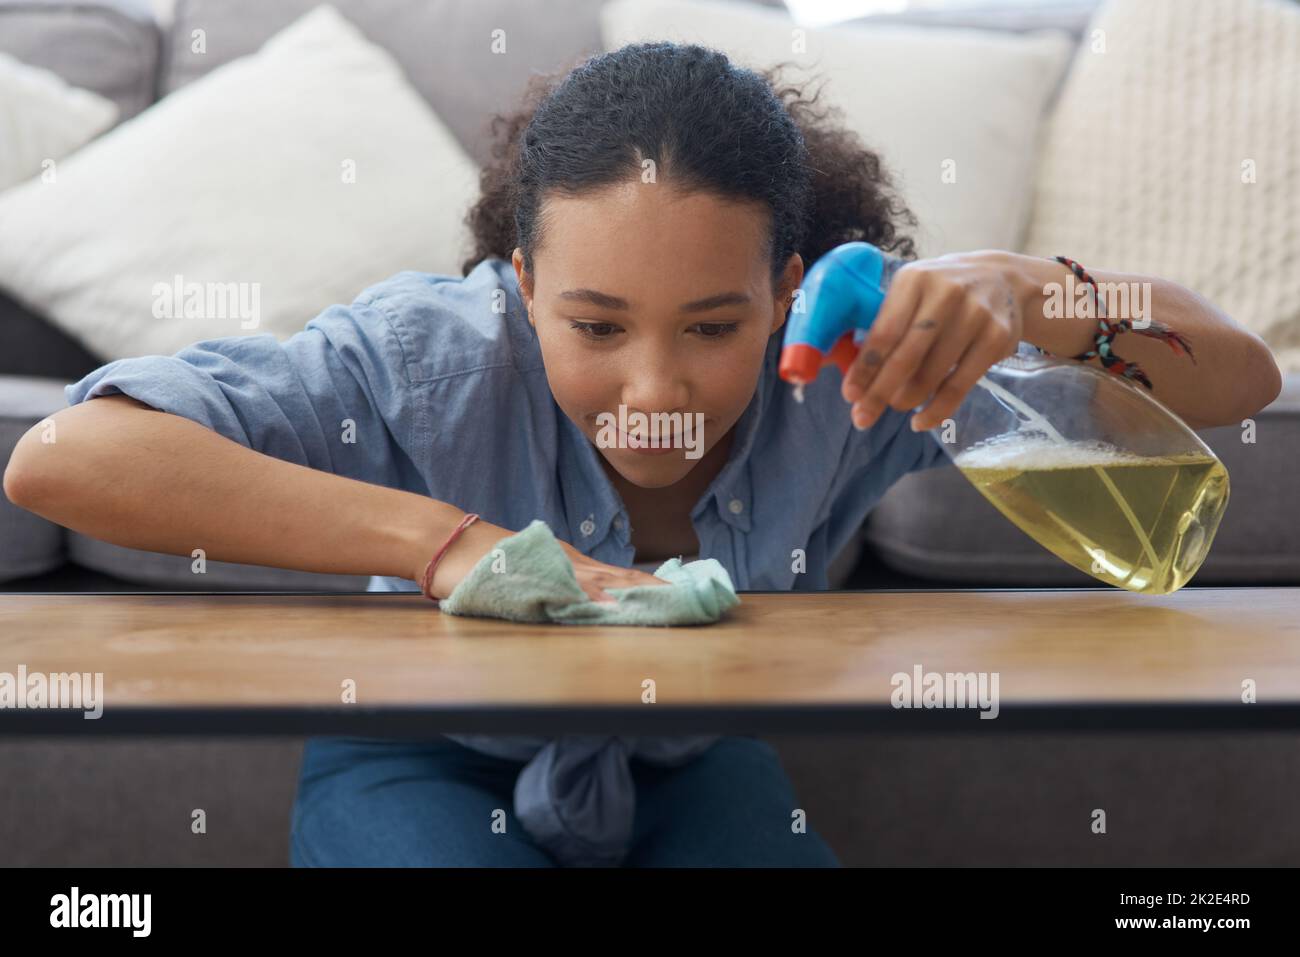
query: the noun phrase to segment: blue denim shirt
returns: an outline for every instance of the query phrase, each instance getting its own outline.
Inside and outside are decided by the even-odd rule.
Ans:
[[[119,391],[163,411],[194,420],[254,450],[306,466],[443,500],[509,529],[521,530],[538,517],[579,550],[611,565],[631,566],[634,556],[627,510],[600,463],[600,453],[555,403],[512,267],[506,260],[487,259],[463,279],[404,271],[364,291],[350,306],[332,305],[282,344],[269,334],[200,341],[170,357],[150,356],[112,361],[66,389],[70,404]],[[828,588],[827,567],[886,489],[904,473],[950,461],[936,439],[908,428],[908,414],[888,409],[869,430],[854,429],[836,374],[823,372],[799,403],[776,373],[782,336],[772,335],[754,396],[737,423],[728,461],[690,512],[702,557],[720,560],[739,590],[819,590]],[[672,765],[710,746],[712,737],[609,739],[570,735],[555,739],[493,735],[446,735],[464,746],[527,762],[516,784],[514,805],[524,829],[566,864],[617,863],[626,849],[635,800],[628,765],[631,753]],[[413,580],[372,577],[370,590],[419,591]],[[307,748],[328,749],[329,739],[312,739]]]
[[[465,278],[403,271],[365,290],[350,306],[332,305],[283,343],[268,334],[199,341],[170,357],[148,356],[112,361],[66,388],[69,404],[119,391],[161,410],[193,420],[256,451],[306,466],[443,500],[505,528],[520,530],[536,517],[545,520],[557,536],[604,563],[630,567],[634,557],[628,512],[599,461],[600,452],[555,403],[510,262],[487,258]],[[737,424],[729,459],[690,513],[703,558],[717,558],[740,590],[825,590],[828,566],[884,492],[903,474],[950,461],[938,442],[926,432],[912,433],[906,414],[888,408],[869,430],[854,429],[835,371],[823,371],[799,404],[777,374],[781,334],[769,343],[755,394]],[[413,580],[373,577],[371,591],[419,590]]]

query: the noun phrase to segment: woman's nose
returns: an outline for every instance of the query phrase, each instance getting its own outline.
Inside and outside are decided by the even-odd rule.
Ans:
[[[637,358],[626,371],[622,399],[630,411],[640,411],[645,413],[678,411],[684,409],[689,401],[690,389],[678,363],[670,357],[645,356]]]

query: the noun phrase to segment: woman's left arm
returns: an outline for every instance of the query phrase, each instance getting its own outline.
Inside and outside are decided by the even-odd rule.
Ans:
[[[842,382],[842,395],[852,406],[852,420],[859,429],[871,426],[887,406],[903,412],[927,403],[912,419],[913,429],[930,429],[952,414],[981,375],[993,364],[1015,352],[1020,341],[1027,341],[1055,355],[1069,358],[1093,350],[1099,329],[1098,320],[1077,307],[1089,298],[1070,269],[1054,260],[992,249],[913,261],[897,270],[878,314]],[[1139,366],[1152,384],[1151,393],[1195,429],[1239,423],[1270,404],[1280,393],[1283,378],[1267,344],[1200,296],[1172,282],[1136,274],[1098,271],[1090,274],[1102,291],[1108,319],[1159,322],[1186,339],[1196,359],[1160,339],[1126,329],[1111,341],[1112,354]],[[1127,304],[1107,301],[1106,292],[1119,290],[1118,283],[1136,291]]]
[[[1125,330],[1112,340],[1112,349],[1126,361],[1138,364],[1152,383],[1151,393],[1195,429],[1239,423],[1271,403],[1281,391],[1282,376],[1267,344],[1201,296],[1173,282],[1139,274],[1089,271],[1102,291],[1109,318],[1161,322],[1190,340],[1196,359],[1178,353],[1165,341]],[[1085,284],[1075,279],[1068,268],[1055,260],[1004,252],[985,253],[1001,262],[1016,291],[1023,320],[1023,339],[1058,356],[1072,356],[1094,349],[1098,320],[1067,312],[1063,317],[1058,306],[1066,298],[1061,287],[1077,289]],[[1127,314],[1115,315],[1122,302],[1104,294],[1122,284],[1129,297]]]

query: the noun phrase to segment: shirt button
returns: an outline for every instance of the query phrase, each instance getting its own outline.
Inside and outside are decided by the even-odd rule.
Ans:
[[[614,525],[616,529],[622,530],[624,527],[624,521],[620,516],[614,520]]]
[[[593,520],[589,519],[585,519],[580,525],[580,530],[583,536],[589,536],[593,534],[595,529],[595,524]]]
[[[731,513],[738,515],[743,511],[744,507],[743,502],[739,499],[732,499],[728,504],[728,508]]]

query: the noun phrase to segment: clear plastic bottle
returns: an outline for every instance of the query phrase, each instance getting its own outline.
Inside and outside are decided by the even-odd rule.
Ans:
[[[1181,419],[1138,384],[1082,363],[1023,351],[990,367],[951,417],[930,432],[966,478],[1011,522],[1062,560],[1104,582],[1139,593],[1169,594],[1191,579],[1208,554],[1229,498],[1228,471],[1204,442]],[[798,389],[828,363],[846,370],[884,298],[888,274],[882,254],[867,243],[850,243],[833,250],[816,263],[803,284],[803,308],[792,312],[787,328],[780,374]]]

